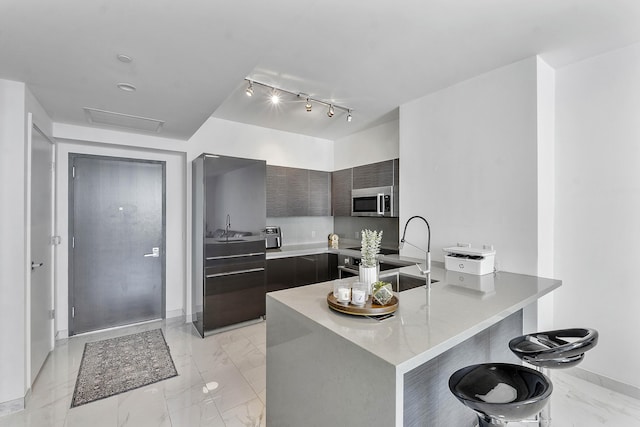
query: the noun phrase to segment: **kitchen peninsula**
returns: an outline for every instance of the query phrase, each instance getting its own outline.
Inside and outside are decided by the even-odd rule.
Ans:
[[[381,321],[334,312],[327,305],[326,296],[333,288],[331,281],[267,294],[267,424],[281,427],[341,425],[358,426],[474,426],[475,416],[455,400],[448,390],[448,378],[458,368],[472,364],[492,361],[518,363],[506,344],[512,338],[522,334],[522,309],[561,285],[561,281],[505,272],[479,276],[446,271],[434,262],[432,279],[437,280],[430,291],[420,287],[401,292],[399,296],[399,308],[393,317]],[[417,267],[400,268],[401,274],[416,275]],[[341,279],[353,282],[357,278]]]

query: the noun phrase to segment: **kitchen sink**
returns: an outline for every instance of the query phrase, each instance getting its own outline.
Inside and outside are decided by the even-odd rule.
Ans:
[[[396,272],[388,275],[380,275],[379,280],[386,282],[391,283],[394,291],[398,291],[398,283],[400,292],[422,286],[425,286],[427,280],[423,277],[421,278]],[[431,283],[435,283],[439,281],[437,280],[431,279]]]

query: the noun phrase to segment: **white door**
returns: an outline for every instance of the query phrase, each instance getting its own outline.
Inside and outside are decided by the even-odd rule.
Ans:
[[[31,239],[31,276],[30,299],[31,306],[30,313],[31,325],[30,329],[31,337],[31,384],[33,384],[49,353],[53,348],[53,320],[52,316],[53,300],[53,247],[52,243],[53,227],[53,143],[34,125],[32,129],[31,162]]]

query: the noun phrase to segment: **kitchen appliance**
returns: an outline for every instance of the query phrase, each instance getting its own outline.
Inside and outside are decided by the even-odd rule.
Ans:
[[[266,249],[274,249],[282,247],[282,233],[280,227],[276,226],[267,226],[265,230],[265,243]]]
[[[493,273],[495,269],[495,256],[496,252],[492,246],[486,246],[482,249],[478,248],[472,248],[469,246],[459,246],[443,248],[446,270],[461,272],[476,275],[483,275]]]
[[[192,161],[193,177],[193,222],[192,322],[202,337],[251,320],[260,321],[265,312],[266,274],[265,228],[266,224],[266,161],[203,154]]]
[[[385,186],[383,187],[375,187],[352,190],[351,211],[351,216],[374,217],[398,217],[398,207],[397,203],[398,197],[398,191],[396,186]]]

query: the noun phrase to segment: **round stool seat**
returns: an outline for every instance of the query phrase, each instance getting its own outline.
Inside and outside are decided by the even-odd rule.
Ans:
[[[577,328],[542,332],[522,336],[512,339],[509,343],[510,350],[522,360],[535,366],[545,368],[568,368],[576,365],[582,361],[585,352],[596,346],[598,339],[598,332],[593,329],[583,329]]]
[[[481,427],[486,426],[504,425],[507,421],[520,421],[537,414],[546,404],[552,392],[553,387],[549,379],[539,371],[520,365],[501,363],[488,363],[468,366],[455,372],[449,379],[449,388],[456,398],[465,405],[477,413]]]

